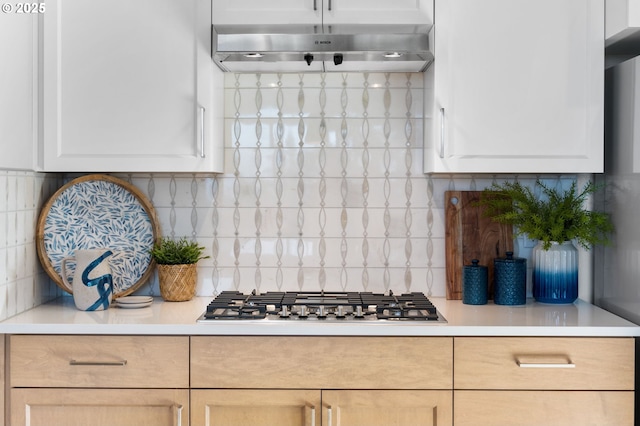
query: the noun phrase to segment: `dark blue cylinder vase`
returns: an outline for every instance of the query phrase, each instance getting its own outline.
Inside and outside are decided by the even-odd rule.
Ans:
[[[501,305],[521,305],[526,303],[526,259],[522,258],[513,257],[513,252],[506,252],[506,258],[498,258],[494,259],[494,303]]]
[[[488,297],[488,268],[485,266],[481,266],[478,259],[472,259],[472,265],[464,266],[463,271],[462,299],[464,304],[477,305],[482,305],[487,303]]]

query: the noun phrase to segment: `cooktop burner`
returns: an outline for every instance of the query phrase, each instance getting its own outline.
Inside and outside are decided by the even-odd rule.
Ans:
[[[222,320],[275,320],[340,321],[371,321],[382,320],[447,322],[423,293],[415,292],[395,295],[391,290],[388,294],[365,292],[273,292],[244,294],[236,291],[224,291],[208,305],[205,313],[199,318],[199,322]]]

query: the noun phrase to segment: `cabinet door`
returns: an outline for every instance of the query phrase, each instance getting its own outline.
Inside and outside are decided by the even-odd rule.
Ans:
[[[134,426],[145,425],[164,426],[187,425],[189,420],[189,390],[165,390],[153,389],[137,390],[115,389],[35,389],[21,388],[11,390],[11,426]]]
[[[275,2],[267,2],[260,0],[215,0],[213,7],[213,22],[215,26],[234,25],[250,25],[254,28],[244,30],[252,32],[260,31],[274,25],[288,25],[290,32],[312,32],[324,24],[326,33],[329,25],[377,25],[370,30],[378,32],[384,31],[387,26],[390,30],[396,25],[433,25],[433,0],[399,0],[392,2],[385,0],[281,0]]]
[[[6,387],[5,364],[5,343],[6,335],[0,335],[0,422],[5,422],[5,392]]]
[[[177,171],[204,172],[221,171],[221,156],[217,158],[222,137],[210,129],[215,117],[221,117],[222,95],[215,96],[216,84],[222,94],[222,74],[212,63],[210,46],[211,2],[206,0],[141,0],[132,2],[127,0],[92,1],[76,0],[47,0],[47,10],[44,16],[44,130],[42,167],[46,171]]]
[[[273,426],[308,426],[320,424],[320,390],[193,390],[191,394],[192,410],[191,426],[239,426],[250,425]]]
[[[322,398],[323,411],[322,418],[322,426],[329,426],[338,425],[343,426],[403,426],[407,425],[424,426],[436,426],[452,425],[452,391],[369,391],[345,391],[322,391]]]
[[[606,34],[607,46],[618,41],[622,40],[627,37],[636,35],[640,28],[640,0],[608,0],[606,3]]]
[[[305,26],[312,29],[314,25],[321,25],[322,19],[322,0],[281,0],[275,1],[253,0],[213,0],[213,25],[250,25],[258,27],[276,25],[284,25]]]
[[[402,25],[433,25],[433,0],[396,0],[392,2],[385,0],[324,0],[323,21],[325,28],[329,25],[347,24],[370,25],[379,25],[374,31],[385,31],[385,26]]]
[[[564,426],[569,425],[592,426],[630,426],[634,424],[634,392],[575,391],[571,392],[546,391],[454,391],[454,422],[456,426],[474,426],[481,425],[504,426]]]
[[[623,175],[640,173],[640,122],[637,118],[640,113],[640,56],[623,62],[606,70],[607,116],[608,125],[605,133],[607,154],[606,173]]]
[[[32,170],[34,166],[34,149],[36,145],[37,125],[36,115],[37,93],[37,22],[38,18],[37,14],[5,13],[0,13],[0,53],[2,57],[2,66],[0,66],[0,152],[0,168],[7,169],[23,169]],[[26,7],[32,3],[23,3]],[[7,7],[14,4],[6,3]]]
[[[603,171],[604,0],[490,0],[479,2],[475,0],[435,0],[435,25],[434,102],[429,121],[433,132],[428,132],[425,147],[425,172],[500,173],[586,173]]]

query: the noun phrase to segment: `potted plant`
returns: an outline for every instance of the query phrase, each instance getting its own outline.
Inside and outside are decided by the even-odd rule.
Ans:
[[[210,257],[203,255],[204,247],[198,245],[197,242],[188,240],[184,237],[176,240],[168,237],[164,237],[157,241],[149,252],[157,264],[160,290],[164,300],[171,301],[186,301],[192,299],[195,293],[197,278],[197,272],[196,265],[199,260]]]
[[[539,180],[535,183],[542,188],[541,197],[537,197],[530,188],[518,182],[506,182],[502,184],[494,184],[483,192],[478,204],[485,206],[485,214],[497,222],[514,225],[516,235],[524,235],[539,242],[533,250],[533,294],[536,300],[545,303],[572,303],[578,297],[578,267],[577,250],[573,244],[573,240],[588,251],[595,244],[608,244],[608,234],[613,231],[613,225],[607,213],[588,210],[584,206],[585,199],[599,188],[589,181],[579,193],[575,181],[570,188],[563,192],[547,186]]]

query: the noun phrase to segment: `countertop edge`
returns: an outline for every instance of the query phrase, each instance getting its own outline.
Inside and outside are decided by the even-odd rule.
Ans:
[[[223,326],[219,327],[186,325],[167,326],[163,325],[117,326],[84,326],[60,324],[38,325],[13,325],[0,326],[0,334],[97,335],[184,335],[193,336],[212,335],[267,336],[367,336],[390,337],[533,337],[640,337],[640,330],[636,327],[543,327],[503,326],[485,327],[463,326],[444,326],[440,328],[428,326],[422,329],[397,327],[384,329],[380,328],[370,329],[351,327],[327,329],[323,327],[313,328],[290,327],[284,328],[260,328],[245,326]]]
[[[223,321],[212,323],[200,323],[196,322],[210,301],[211,297],[197,297],[187,302],[166,302],[157,297],[151,307],[136,309],[111,308],[105,311],[87,312],[76,310],[71,297],[62,297],[0,322],[0,333],[9,334],[130,335],[233,335],[314,336],[437,336],[455,337],[460,336],[603,337],[640,337],[640,326],[596,306],[580,300],[571,305],[554,306],[538,304],[531,300],[520,306],[499,306],[491,303],[479,306],[465,305],[460,301],[446,300],[442,298],[430,298],[448,323],[397,322],[393,321],[364,323],[249,320],[245,321]]]

